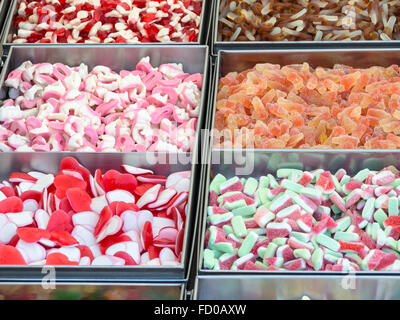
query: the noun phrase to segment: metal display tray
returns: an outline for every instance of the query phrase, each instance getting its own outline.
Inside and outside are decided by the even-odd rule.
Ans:
[[[400,299],[400,273],[392,272],[372,272],[362,271],[352,274],[322,271],[317,272],[303,271],[296,272],[234,271],[214,271],[202,269],[202,260],[206,223],[209,185],[211,176],[221,172],[227,177],[238,175],[235,170],[249,163],[254,163],[254,170],[248,176],[256,177],[275,172],[277,168],[291,166],[305,170],[320,168],[334,171],[343,166],[351,174],[364,168],[378,170],[390,165],[400,167],[400,150],[294,150],[286,149],[280,150],[270,149],[248,150],[212,150],[212,136],[209,146],[205,147],[209,164],[203,173],[204,177],[203,207],[198,237],[199,244],[197,274],[192,299],[299,299],[305,295],[313,299]],[[313,66],[331,67],[335,64],[346,64],[356,67],[366,67],[374,65],[387,66],[400,63],[400,50],[387,48],[383,49],[309,49],[280,51],[276,50],[219,50],[214,71],[214,88],[210,89],[212,93],[209,120],[209,128],[214,128],[216,98],[218,87],[218,79],[230,72],[246,70],[258,63],[296,64],[306,62]],[[228,163],[225,159],[232,159],[234,163]]]
[[[379,48],[384,47],[396,47],[400,42],[399,40],[386,41],[382,40],[378,40],[346,41],[224,41],[218,40],[218,23],[220,8],[220,0],[215,0],[213,11],[214,11],[211,29],[212,51],[215,55],[220,50],[236,50],[249,49],[253,50],[264,49],[289,49],[317,47],[331,48],[346,47],[360,48],[367,47],[375,47]]]
[[[87,64],[90,69],[97,65],[102,65],[110,67],[113,71],[128,70],[133,70],[141,58],[148,56],[152,65],[156,66],[166,63],[182,63],[184,71],[188,73],[201,73],[203,77],[202,90],[200,104],[200,109],[196,131],[195,144],[192,151],[197,156],[199,149],[199,143],[201,138],[200,131],[204,124],[208,110],[209,96],[208,91],[210,83],[209,79],[210,67],[208,52],[208,47],[204,45],[188,45],[184,46],[174,45],[165,46],[149,45],[132,46],[120,45],[115,45],[111,46],[105,45],[98,46],[76,45],[60,45],[56,46],[52,45],[23,45],[10,47],[7,57],[0,75],[0,89],[5,91],[4,82],[8,74],[22,63],[28,60],[34,63],[44,62],[57,63],[62,63],[72,66],[78,65],[82,63]]]
[[[95,282],[85,283],[87,282],[78,283],[74,282],[70,283],[56,283],[53,288],[51,283],[29,282],[0,282],[0,300],[185,300],[186,294],[186,289],[184,284],[176,283],[167,284],[163,283],[156,283],[152,284],[140,283],[131,284],[125,283],[101,283]]]
[[[6,180],[11,172],[20,172],[39,171],[54,174],[58,172],[59,164],[62,159],[69,156],[76,158],[79,162],[93,173],[97,167],[103,172],[112,169],[119,169],[122,164],[126,164],[153,170],[155,174],[164,175],[180,171],[192,171],[186,221],[183,244],[181,265],[177,266],[61,266],[55,267],[57,281],[90,281],[113,282],[118,281],[151,283],[163,281],[168,282],[185,281],[193,240],[193,230],[196,216],[198,197],[195,188],[199,180],[198,165],[189,163],[185,164],[173,163],[178,154],[154,153],[62,153],[57,152],[41,153],[13,153],[0,153],[0,160],[2,164],[0,168],[0,180]],[[37,281],[43,279],[42,266],[16,266],[0,265],[0,281]],[[185,155],[190,158],[190,154]]]
[[[198,163],[199,152],[200,130],[204,125],[208,96],[208,47],[195,45],[187,46],[172,45],[168,46],[143,45],[139,46],[56,46],[40,46],[30,45],[24,46],[11,47],[9,52],[0,77],[0,88],[4,86],[4,81],[9,72],[27,60],[37,63],[42,62],[59,62],[71,65],[86,64],[91,68],[99,64],[108,66],[116,71],[124,69],[128,70],[133,68],[142,57],[149,56],[153,65],[172,62],[183,63],[185,71],[191,73],[201,72],[204,76],[200,110],[194,147],[191,153],[84,153],[62,152],[34,153],[0,153],[0,159],[2,163],[0,170],[0,177],[5,180],[12,171],[32,169],[55,172],[61,159],[67,156],[73,156],[93,170],[96,166],[104,169],[117,168],[124,162],[138,166],[150,168],[160,174],[167,174],[178,171],[187,170],[192,170],[192,177],[190,189],[189,206],[184,241],[182,266],[176,267],[148,267],[144,268],[139,266],[111,268],[104,267],[57,267],[57,281],[96,281],[159,282],[187,281],[189,258],[191,253],[193,232],[197,214],[198,194],[195,190],[199,188],[200,170]],[[42,279],[40,267],[6,267],[0,267],[0,280],[19,280],[24,281]]]
[[[218,52],[213,70],[214,75],[213,78],[214,84],[210,91],[211,95],[209,103],[209,129],[214,128],[219,79],[231,72],[240,72],[252,68],[259,63],[267,63],[284,65],[308,63],[314,68],[318,66],[331,68],[336,64],[348,65],[357,68],[365,68],[373,66],[379,66],[388,67],[393,64],[400,65],[400,48],[356,48],[307,48],[309,49],[261,50],[220,50]]]
[[[400,273],[384,271],[362,271],[347,273],[324,271],[251,271],[241,270],[235,271],[225,270],[217,271],[207,270],[202,267],[202,261],[206,224],[209,185],[211,181],[211,176],[220,173],[229,178],[234,176],[253,177],[257,178],[268,173],[275,174],[278,168],[295,168],[308,171],[320,168],[334,172],[340,168],[344,168],[351,175],[365,168],[376,170],[392,165],[400,169],[400,151],[372,150],[367,151],[349,150],[276,150],[215,150],[209,153],[210,162],[204,181],[205,190],[203,201],[205,203],[200,224],[198,262],[198,272],[194,292],[194,298],[201,299],[298,299],[305,295],[313,299],[400,299]],[[247,175],[237,174],[239,168],[243,172],[246,166],[251,173]],[[219,159],[227,159],[227,155],[234,160],[230,163],[220,163]]]
[[[175,44],[180,46],[184,45],[197,44],[205,44],[208,36],[209,24],[211,23],[211,19],[209,19],[210,13],[211,15],[212,0],[203,0],[203,4],[200,19],[198,42],[181,42],[159,43],[152,43],[155,45],[159,46]],[[12,43],[12,36],[15,32],[16,28],[12,23],[15,15],[18,10],[17,3],[18,5],[19,0],[7,0],[11,1],[6,19],[4,26],[3,32],[1,39],[1,43],[6,46],[35,45],[42,45],[40,44],[18,44]],[[100,44],[81,44],[84,45],[96,46]],[[57,46],[64,44],[48,44],[46,45]],[[143,45],[140,43],[135,44],[125,44],[128,45]],[[102,44],[105,45],[115,45],[115,43],[111,43],[109,44]]]

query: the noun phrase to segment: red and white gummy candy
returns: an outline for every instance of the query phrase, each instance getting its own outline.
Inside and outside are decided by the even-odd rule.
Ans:
[[[34,1],[20,0],[14,21],[17,31],[12,36],[12,43],[127,43],[150,42],[198,42],[200,18],[202,8],[202,0],[91,0],[87,1],[75,0],[44,0]]]
[[[167,177],[154,175],[152,171],[125,165],[120,166],[122,173],[116,170],[108,170],[103,174],[98,168],[93,175],[73,158],[67,157],[62,160],[59,172],[55,175],[32,171],[27,173],[15,172],[10,175],[9,180],[0,183],[0,265],[121,265],[179,265],[181,261],[182,247],[187,209],[190,180],[190,171],[173,173]]]
[[[202,75],[198,73],[190,75],[184,72],[181,64],[170,63],[154,67],[150,64],[149,58],[145,57],[136,65],[136,69],[132,71],[123,70],[118,73],[105,66],[96,66],[89,72],[87,65],[70,67],[60,63],[45,63],[33,64],[29,61],[25,62],[9,74],[5,82],[9,99],[5,100],[0,108],[0,151],[35,151],[140,152],[189,152],[192,148],[199,114],[202,83]]]

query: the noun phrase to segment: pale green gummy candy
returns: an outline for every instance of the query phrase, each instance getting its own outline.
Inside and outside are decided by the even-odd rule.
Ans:
[[[334,214],[338,214],[342,211],[334,204],[329,208],[331,208]]]
[[[314,234],[311,239],[311,243],[314,247],[315,249],[319,248],[319,245],[316,239],[316,237]]]
[[[215,225],[216,224],[230,220],[233,216],[234,215],[230,212],[226,212],[228,213],[220,214],[214,214],[209,216],[208,219],[210,222],[210,223]]]
[[[339,231],[335,233],[334,238],[336,240],[348,241],[349,242],[358,241],[359,239],[359,235],[355,233],[349,232],[345,232]]]
[[[367,234],[367,235],[371,237],[372,231],[372,224],[370,223],[368,223],[365,229],[365,231]]]
[[[269,210],[270,206],[270,202],[268,200],[267,202],[257,207],[260,208],[264,208]]]
[[[282,168],[277,170],[277,177],[280,178],[286,178],[290,176],[292,174],[302,175],[304,171],[290,168]]]
[[[254,194],[257,189],[258,185],[258,181],[254,178],[250,177],[251,178],[248,178],[244,186],[244,188],[243,193],[244,193],[249,196],[253,196]]]
[[[240,180],[243,186],[246,184],[247,179],[245,178],[240,178]]]
[[[213,191],[217,193],[218,194],[220,194],[220,185],[225,182],[226,182],[226,178],[221,174],[218,173],[214,178],[210,184],[210,191]]]
[[[264,258],[265,256],[265,254],[267,249],[266,247],[262,247],[262,246],[258,248],[257,253],[260,258]]]
[[[389,216],[395,216],[399,215],[399,210],[398,205],[399,207],[399,202],[397,197],[393,197],[389,198],[388,206],[388,210]]]
[[[333,251],[327,248],[325,248],[325,253],[327,253],[338,258],[338,259],[343,257],[343,254],[339,252]]]
[[[242,257],[248,254],[251,250],[256,242],[258,238],[258,236],[256,233],[252,232],[250,232],[242,243],[241,247],[239,248],[238,253],[239,257]]]
[[[343,190],[342,186],[339,182],[335,175],[331,175],[332,180],[334,184],[336,192],[343,192]]]
[[[331,263],[336,263],[336,262],[339,258],[336,256],[329,253],[325,253],[324,255],[324,259],[325,259]]]
[[[203,256],[204,258],[204,267],[210,269],[212,269],[214,267],[215,263],[215,258],[214,253],[213,251],[209,249],[205,249],[204,252]]]
[[[323,250],[320,248],[316,248],[313,252],[311,257],[313,266],[315,270],[319,270],[322,268],[323,260]]]
[[[269,178],[266,176],[261,176],[259,180],[259,188],[267,188],[268,190],[269,184]]]
[[[286,244],[287,240],[287,238],[279,237],[275,238],[271,241],[274,243],[278,245],[278,246],[282,246]]]
[[[371,171],[367,168],[365,169],[364,169],[358,172],[353,178],[355,180],[360,181],[358,182],[363,182],[368,176],[370,172]]]
[[[279,183],[278,183],[273,175],[269,174],[267,175],[269,176],[267,176],[269,180],[269,187],[271,188],[275,188],[279,187]]]
[[[292,201],[297,204],[301,207],[307,212],[311,214],[315,211],[305,203],[299,196],[296,196],[292,198]]]
[[[219,260],[218,262],[217,258],[214,263],[214,265],[213,270],[216,271],[220,270]]]
[[[348,216],[344,216],[346,217],[341,218],[337,220],[336,219],[337,227],[331,230],[333,233],[339,231],[345,231],[351,224],[351,218]]]
[[[226,235],[228,235],[232,233],[233,233],[233,228],[229,225],[225,224],[222,228],[224,231]]]
[[[235,209],[247,206],[246,201],[243,199],[238,200],[233,202],[226,202],[224,206],[222,206],[226,209],[230,211],[235,210]]]
[[[318,206],[317,211],[318,212],[320,212],[325,213],[325,214],[330,216],[331,212],[331,208],[324,206]]]
[[[290,231],[290,236],[292,236],[296,238],[298,240],[304,243],[305,243],[309,242],[309,238],[306,233],[299,232],[293,231],[291,233]]]
[[[346,183],[350,181],[351,177],[348,175],[344,175],[341,180],[340,183],[342,186],[346,184]]]
[[[386,214],[382,209],[378,209],[375,213],[374,216],[374,220],[378,222],[380,226],[380,227],[384,228],[384,226],[383,222],[388,218]]]
[[[321,197],[322,196],[322,192],[319,190],[314,188],[308,187],[303,187],[303,189],[299,192],[297,193],[300,193],[306,196],[317,198]]]
[[[381,208],[382,203],[385,201],[388,196],[385,194],[382,195],[375,199],[375,208],[377,209]]]
[[[349,252],[350,253],[346,253],[345,257],[350,258],[354,260],[355,260],[358,265],[361,265],[362,261],[362,259],[359,255],[355,253]]]
[[[335,240],[324,234],[320,234],[318,235],[317,235],[316,239],[318,243],[334,251],[338,251],[340,249],[340,245],[338,241]]]
[[[370,237],[375,241],[377,240],[377,237],[378,231],[380,228],[380,227],[379,223],[374,222],[373,224],[372,224]]]
[[[386,241],[386,237],[387,238],[385,233],[382,229],[378,229],[377,236],[377,241],[376,239],[377,244],[384,245]]]
[[[267,247],[263,253],[262,259],[269,258],[270,258],[274,256],[276,251],[278,247],[278,245],[272,242],[270,242]]]
[[[374,213],[375,207],[375,198],[369,198],[366,202],[363,209],[362,213],[362,217],[367,220],[370,220],[372,217]]]
[[[218,242],[213,244],[212,247],[213,248],[222,252],[229,253],[233,253],[235,248],[233,246],[231,242]]]
[[[298,258],[304,258],[302,259],[307,260],[311,258],[311,254],[309,250],[307,249],[295,249],[293,252],[295,257]]]
[[[285,179],[281,181],[281,186],[286,189],[297,193],[301,193],[303,190],[304,188],[305,187],[292,181],[287,179]]]
[[[386,237],[386,239],[385,244],[391,247],[393,250],[397,250],[397,242],[394,238],[390,237]]]
[[[256,207],[253,203],[252,205],[248,205],[244,207],[237,208],[232,210],[232,212],[235,216],[237,215],[244,216],[248,216],[253,215],[256,211]]]
[[[231,221],[231,222],[235,235],[239,237],[243,237],[246,236],[247,232],[245,224],[243,218],[240,216],[234,216]]]
[[[265,203],[270,203],[268,196],[269,189],[262,187],[258,189],[258,199],[262,205],[267,204]]]
[[[394,187],[394,188],[398,188],[396,187],[400,186],[400,178],[395,179],[392,183],[388,184]]]

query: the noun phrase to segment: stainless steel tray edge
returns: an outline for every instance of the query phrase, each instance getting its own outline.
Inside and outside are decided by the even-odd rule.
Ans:
[[[202,45],[206,44],[206,40],[208,35],[209,23],[205,16],[208,10],[209,5],[210,1],[212,2],[213,0],[203,0],[202,13],[201,11],[198,39],[198,41],[194,42],[181,42],[159,43],[151,43],[158,46],[178,45],[180,46],[189,45]],[[9,11],[4,24],[3,33],[0,38],[1,42],[4,46],[13,46],[34,45],[27,43],[23,44],[11,43],[11,37],[14,32],[16,28],[12,25],[13,19],[17,11],[18,0],[8,0],[12,2],[11,3]],[[103,44],[76,44],[79,45],[87,45],[91,46],[104,45],[115,45],[115,43],[107,44]],[[46,45],[54,46],[65,45],[69,45],[67,42],[62,44],[44,44]],[[121,45],[129,45],[138,46],[143,45],[143,43],[123,44]],[[35,45],[42,46],[43,44],[33,44]]]

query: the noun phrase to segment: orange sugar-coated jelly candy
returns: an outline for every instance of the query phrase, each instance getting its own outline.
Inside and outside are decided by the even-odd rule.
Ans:
[[[227,148],[295,148],[372,149],[376,148],[391,149],[400,148],[400,71],[397,65],[386,67],[374,66],[362,69],[343,65],[335,65],[331,68],[320,67],[312,68],[308,63],[280,66],[276,64],[262,63],[242,72],[231,72],[219,80],[214,128],[218,130],[230,129],[232,134],[224,137],[221,141],[214,141],[216,146]]]

